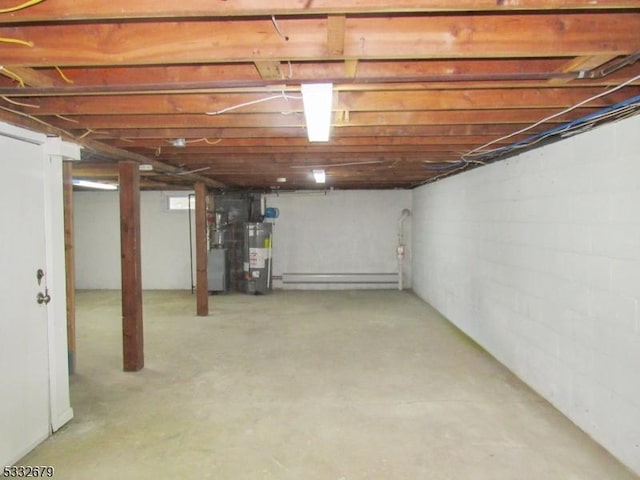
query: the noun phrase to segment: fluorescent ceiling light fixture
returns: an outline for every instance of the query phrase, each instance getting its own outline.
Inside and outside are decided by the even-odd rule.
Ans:
[[[312,172],[316,183],[325,183],[326,178],[324,170],[313,170]]]
[[[84,180],[73,180],[73,185],[86,188],[106,190],[117,190],[117,185],[102,183]]]
[[[302,84],[301,88],[308,138],[310,142],[325,142],[329,140],[329,136],[331,123],[332,103],[332,83],[321,83],[319,84]]]

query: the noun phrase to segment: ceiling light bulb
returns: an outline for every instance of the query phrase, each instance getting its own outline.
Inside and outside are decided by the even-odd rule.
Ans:
[[[301,87],[306,125],[309,141],[314,142],[325,142],[329,140],[330,129],[331,125],[332,102],[333,96],[331,83],[323,83],[321,84],[302,84]]]
[[[186,146],[186,139],[184,138],[177,138],[172,141],[172,146],[182,148]]]
[[[316,183],[325,183],[326,179],[325,171],[323,170],[313,170],[312,172]]]
[[[288,180],[284,177],[279,177],[275,180],[279,183],[284,183]]]

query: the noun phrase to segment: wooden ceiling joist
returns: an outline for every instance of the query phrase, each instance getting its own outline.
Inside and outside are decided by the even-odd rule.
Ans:
[[[319,165],[326,167],[331,188],[407,188],[466,168],[460,156],[486,144],[508,149],[513,142],[545,143],[547,133],[561,125],[567,129],[586,121],[606,121],[640,112],[640,3],[636,0],[530,0],[508,1],[484,0],[359,0],[191,1],[47,0],[0,17],[0,55],[5,71],[0,73],[0,119],[84,144],[83,165],[74,166],[74,174],[115,181],[114,164],[124,159],[152,165],[154,170],[140,177],[145,188],[188,188],[199,180],[214,188],[272,189],[278,176],[287,176],[286,188],[316,188],[308,172]],[[301,83],[333,83],[332,124],[329,142],[309,142],[300,94]],[[604,111],[611,117],[595,119]]]
[[[637,7],[637,2],[633,0],[615,0],[604,2],[599,2],[576,0],[522,0],[515,2],[497,2],[493,0],[460,0],[453,2],[446,0],[394,0],[392,4],[387,0],[361,0],[357,2],[347,2],[343,0],[314,0],[313,2],[284,0],[244,0],[240,2],[217,2],[213,3],[209,0],[166,0],[160,3],[155,0],[138,0],[134,2],[123,0],[114,0],[107,2],[100,0],[57,0],[42,3],[27,9],[16,12],[2,19],[4,23],[23,23],[61,21],[81,21],[155,19],[186,18],[199,19],[203,18],[278,15],[292,16],[297,15],[383,14],[395,12],[415,13],[468,12],[504,12],[526,10],[559,10],[564,11],[592,9],[624,9]]]
[[[222,62],[250,62],[280,59],[313,61],[336,58],[326,54],[327,18],[300,18],[278,20],[290,39],[284,43],[269,19],[241,20],[231,23],[220,20],[213,21],[148,23],[94,24],[0,27],[0,36],[32,42],[34,47],[0,43],[0,56],[5,64],[41,67],[173,64]],[[504,15],[434,17],[428,16],[379,18],[375,17],[349,19],[345,32],[343,58],[378,59],[435,58],[487,58],[610,55],[621,55],[637,49],[640,13],[562,13],[557,15],[531,14],[525,17]],[[518,38],[518,42],[504,42],[505,37]]]

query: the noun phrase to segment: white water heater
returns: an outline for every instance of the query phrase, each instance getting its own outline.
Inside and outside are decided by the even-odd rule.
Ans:
[[[271,288],[272,260],[272,223],[250,222],[245,224],[244,235],[244,268],[245,292],[251,294],[266,294]]]

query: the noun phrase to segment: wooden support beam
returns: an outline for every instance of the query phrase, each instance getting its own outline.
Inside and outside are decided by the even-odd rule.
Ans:
[[[67,323],[67,340],[69,356],[69,374],[75,373],[77,365],[76,346],[75,315],[75,273],[74,246],[73,205],[72,162],[63,162],[63,192],[64,214],[65,255],[66,277],[66,301]]]
[[[144,367],[143,332],[142,284],[141,277],[141,255],[139,175],[138,164],[134,162],[124,161],[119,164],[120,210],[121,241],[123,338],[123,361],[124,371],[138,371]]]
[[[201,182],[195,183],[195,204],[196,228],[195,232],[196,238],[196,264],[197,316],[207,316],[209,312],[208,307],[208,290],[207,267],[206,210],[206,202],[207,192],[206,185]]]

